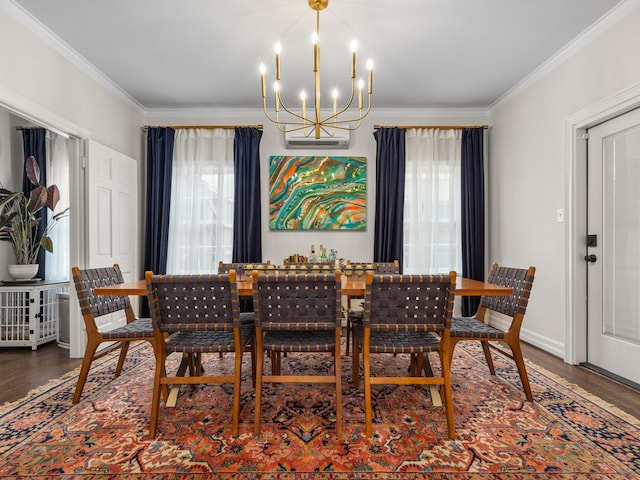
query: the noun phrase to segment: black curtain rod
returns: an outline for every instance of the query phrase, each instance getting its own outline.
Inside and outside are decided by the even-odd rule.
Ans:
[[[247,128],[254,128],[262,130],[264,125],[259,124],[257,125],[185,125],[157,126],[143,125],[144,130],[151,128],[161,128],[184,129],[224,129]]]
[[[396,126],[378,125],[374,125],[374,129],[389,128],[416,129],[440,129],[444,130],[449,129],[470,129],[477,128],[490,129],[489,125],[433,125],[429,126],[421,125],[402,125]]]

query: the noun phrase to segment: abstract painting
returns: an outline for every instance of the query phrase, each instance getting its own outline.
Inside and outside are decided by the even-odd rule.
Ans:
[[[270,156],[270,201],[269,224],[272,230],[366,230],[366,157],[308,156]]]

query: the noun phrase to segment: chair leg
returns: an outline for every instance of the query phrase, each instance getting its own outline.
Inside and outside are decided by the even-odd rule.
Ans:
[[[354,335],[353,339],[352,368],[352,380],[356,389],[360,388],[359,387],[359,377],[360,375],[359,368],[360,346],[358,341]]]
[[[166,372],[165,368],[166,352],[156,352],[156,365],[154,379],[154,383],[150,418],[149,433],[149,439],[155,439],[159,412],[159,406],[162,387],[161,382],[162,378],[165,377]]]
[[[349,356],[350,352],[350,340],[352,332],[352,325],[351,320],[349,314],[349,312],[347,312],[347,316],[346,337],[346,356]]]
[[[365,397],[364,401],[365,405],[365,433],[366,437],[372,437],[372,401],[371,397],[370,368],[370,355],[368,350],[363,348],[363,365],[364,389]]]
[[[449,358],[453,355],[446,351],[440,356],[442,363],[441,368],[444,381],[443,385],[446,414],[449,438],[453,441],[456,437],[455,426],[455,421],[453,409],[450,366]],[[449,348],[444,350],[452,350],[452,345],[449,345]]]
[[[257,342],[256,368],[255,385],[255,402],[254,425],[254,436],[259,436],[261,428],[261,408],[262,386],[262,377],[264,357],[264,353],[262,350],[261,342]]]
[[[77,404],[80,399],[95,353],[100,342],[93,342],[89,341],[86,346],[85,353],[82,364],[73,398],[72,403]]]
[[[481,343],[485,356],[489,370],[491,374],[491,375],[495,375],[495,370],[490,351],[489,345],[487,341],[481,341]]]
[[[508,343],[512,351],[514,360],[517,366],[519,374],[525,393],[526,397],[529,402],[533,402],[533,398],[532,391],[530,385],[522,352],[519,342],[514,342],[512,343]]]
[[[339,340],[340,334],[338,331],[336,340],[337,342],[336,347],[336,351],[334,355],[334,371],[336,394],[336,435],[339,440],[342,436],[342,400],[341,377],[341,365],[340,344]]]
[[[120,352],[118,361],[115,372],[114,378],[117,378],[120,374],[123,367],[126,356],[130,343],[129,341],[121,341],[120,344]]]
[[[249,344],[250,348],[251,361],[252,375],[252,385],[255,390],[256,382],[256,357],[257,359],[256,350],[256,342],[254,337]]]
[[[237,351],[233,353],[235,358],[234,373],[234,389],[233,398],[232,429],[232,437],[238,437],[239,433],[239,417],[240,407],[241,385],[241,375],[242,359],[243,351]]]

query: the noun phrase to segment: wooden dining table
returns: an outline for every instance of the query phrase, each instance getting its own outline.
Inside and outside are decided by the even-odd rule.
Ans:
[[[512,294],[512,289],[476,280],[461,277],[457,277],[455,295],[460,296],[508,296]],[[94,293],[97,295],[130,296],[147,296],[145,280],[143,279],[113,285],[95,288]],[[343,276],[341,278],[342,295],[347,296],[363,296],[365,291],[365,277]],[[238,290],[240,296],[251,296],[253,292],[253,287],[251,277],[245,276],[240,276],[238,282]]]
[[[462,277],[457,277],[455,296],[508,296],[512,294],[511,288]],[[145,296],[147,292],[145,279],[107,286],[94,288],[94,294],[99,295],[126,296]],[[341,278],[342,296],[364,296],[365,290],[365,276],[349,276],[343,275]],[[239,296],[249,297],[253,294],[252,276],[240,275],[237,280]],[[437,385],[430,385],[430,390],[433,406],[441,406],[442,402]],[[172,388],[166,403],[167,406],[176,406],[179,384],[176,388]],[[425,353],[423,364],[425,375],[433,375],[428,357]],[[186,368],[186,362],[182,361],[177,375],[184,375]]]

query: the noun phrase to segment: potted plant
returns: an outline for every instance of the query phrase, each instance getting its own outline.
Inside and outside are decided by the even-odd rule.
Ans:
[[[59,188],[55,185],[45,186],[40,184],[40,169],[35,157],[31,156],[27,158],[25,166],[28,179],[36,188],[32,190],[28,198],[23,192],[16,192],[0,187],[0,240],[9,241],[15,253],[16,265],[9,265],[9,274],[17,280],[27,280],[33,278],[38,270],[38,255],[42,247],[49,252],[53,252],[53,244],[49,234],[51,230],[59,219],[67,214],[68,208],[53,215],[48,221],[42,235],[38,237],[38,227],[42,219],[37,213],[45,207],[53,212],[60,198]]]

